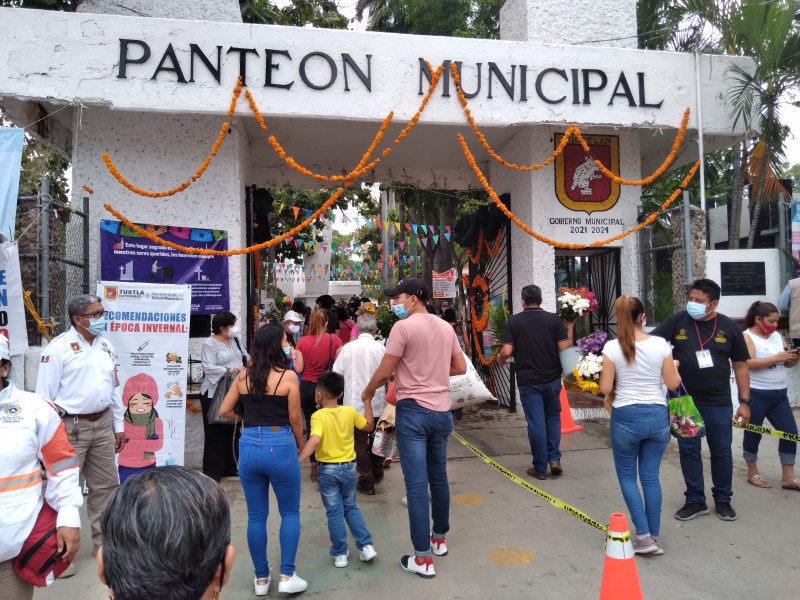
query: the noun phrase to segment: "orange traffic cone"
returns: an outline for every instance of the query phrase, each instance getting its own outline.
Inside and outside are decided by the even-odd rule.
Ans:
[[[562,383],[560,395],[561,411],[561,434],[580,431],[584,429],[584,426],[576,425],[573,419],[567,396],[566,390]]]
[[[631,539],[625,516],[620,513],[611,513],[605,548],[606,552],[600,595],[600,600],[644,600],[638,576]]]

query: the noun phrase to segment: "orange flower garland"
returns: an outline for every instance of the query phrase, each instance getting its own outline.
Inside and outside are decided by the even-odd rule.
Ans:
[[[269,141],[274,150],[286,163],[290,167],[302,174],[320,181],[330,182],[337,181],[349,182],[360,177],[373,168],[381,159],[376,159],[368,164],[366,164],[380,142],[393,117],[393,112],[390,112],[384,120],[380,128],[371,144],[354,170],[346,175],[342,176],[327,176],[315,173],[300,165],[291,157],[289,157],[274,135],[269,136]]]
[[[483,350],[478,339],[477,335],[473,334],[474,345],[476,352],[477,356],[482,364],[486,366],[490,366],[494,364],[497,359],[497,355],[492,355],[490,359],[488,360],[484,357]],[[488,311],[484,311],[487,312],[488,316]]]
[[[91,195],[92,194],[94,193],[94,190],[90,187],[87,185],[82,185],[82,189]]]
[[[488,306],[489,296],[489,290],[488,285],[484,277],[480,275],[476,275],[473,279],[472,284],[472,288],[476,287],[480,289],[484,296],[483,311],[479,320],[477,316],[474,303],[472,303],[470,308],[471,312],[473,330],[476,332],[483,332],[488,324],[489,316],[489,310]]]
[[[458,133],[459,142],[470,166],[486,191],[501,211],[513,222],[524,231],[539,241],[557,248],[572,249],[582,249],[603,246],[623,238],[645,227],[655,221],[662,212],[677,199],[693,177],[699,167],[699,160],[695,163],[679,186],[673,193],[661,206],[659,210],[653,212],[641,223],[630,229],[610,238],[593,242],[589,244],[573,244],[560,242],[542,235],[526,226],[502,201],[494,190],[477,164],[474,157],[470,151],[462,134]]]
[[[474,255],[469,247],[467,251],[468,258],[472,264],[478,264],[481,256],[484,240],[483,232],[481,231],[479,234],[477,245],[477,251]]]
[[[252,95],[248,89],[245,92],[246,100],[247,98],[251,110],[254,114],[259,126],[262,130],[267,131],[267,126],[263,117]]]
[[[618,184],[632,186],[639,186],[648,185],[652,183],[665,172],[674,161],[677,156],[678,151],[684,139],[690,115],[690,108],[687,107],[684,113],[681,124],[669,154],[660,166],[648,177],[638,180],[628,180],[618,176],[604,166],[601,161],[595,159],[594,163],[605,176]],[[575,135],[585,152],[590,152],[590,147],[578,129]]]
[[[491,258],[495,258],[499,253],[501,248],[501,244],[503,237],[503,232],[502,227],[498,232],[494,245],[494,248],[490,246],[488,241],[484,242],[488,254]]]
[[[191,401],[187,399],[186,402],[186,408],[191,412],[194,414],[198,414],[202,413],[202,408],[200,407],[195,406]]]
[[[345,190],[345,186],[337,189],[327,201],[309,217],[292,229],[270,240],[244,248],[229,250],[222,250],[187,247],[163,239],[138,226],[125,217],[109,204],[105,204],[104,208],[133,231],[157,244],[188,254],[211,256],[231,256],[251,253],[266,248],[274,246],[295,235],[304,229],[323,213],[336,203]]]
[[[241,75],[237,78],[237,82],[234,88],[229,108],[227,115],[228,119],[232,118],[236,108],[243,86],[243,79]]]

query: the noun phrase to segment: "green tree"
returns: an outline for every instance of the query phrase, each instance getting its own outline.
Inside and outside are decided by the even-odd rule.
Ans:
[[[345,29],[349,23],[348,18],[340,13],[335,2],[328,0],[292,0],[291,4],[280,8],[273,2],[269,0],[240,0],[240,7],[244,22],[258,24],[271,24],[293,26],[310,26],[320,28]]]
[[[793,185],[793,192],[795,193],[800,192],[800,163],[791,166],[783,170],[781,174],[782,178],[791,180]]]

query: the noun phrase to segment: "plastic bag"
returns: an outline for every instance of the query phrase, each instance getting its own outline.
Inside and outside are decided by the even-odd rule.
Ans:
[[[680,391],[682,395],[675,397],[668,398],[668,405],[670,432],[674,437],[679,438],[702,437],[705,433],[704,423],[701,415],[694,403],[692,398],[681,385]]]

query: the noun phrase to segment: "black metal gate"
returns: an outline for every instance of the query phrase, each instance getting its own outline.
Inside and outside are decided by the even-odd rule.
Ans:
[[[491,210],[482,209],[472,217],[473,236],[469,248],[468,256],[469,266],[467,286],[468,301],[470,354],[474,366],[493,395],[512,412],[516,410],[515,381],[513,370],[498,364],[496,355],[502,345],[502,332],[495,331],[510,314],[512,287],[511,272],[510,221]]]

